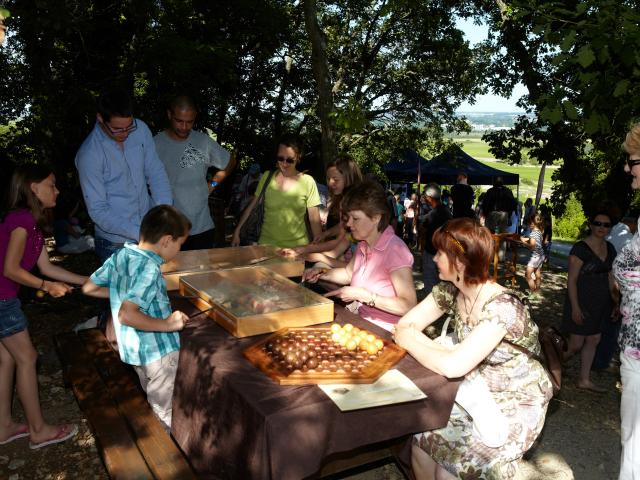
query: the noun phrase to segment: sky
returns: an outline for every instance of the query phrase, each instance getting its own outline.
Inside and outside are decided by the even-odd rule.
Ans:
[[[512,95],[509,99],[493,95],[481,95],[476,98],[476,102],[472,105],[467,102],[463,103],[458,109],[459,112],[522,112],[523,110],[515,105],[519,97],[526,93],[526,89],[522,84],[518,84],[514,89]],[[457,25],[464,33],[471,44],[479,43],[487,38],[488,28],[483,25],[474,25],[472,21],[459,19]]]

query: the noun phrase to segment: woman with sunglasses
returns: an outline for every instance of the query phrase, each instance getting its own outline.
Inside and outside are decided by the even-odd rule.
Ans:
[[[614,246],[605,240],[612,226],[609,214],[605,212],[598,212],[589,218],[590,233],[585,239],[576,243],[570,251],[567,284],[567,294],[564,304],[562,330],[569,334],[568,350],[565,354],[565,360],[580,351],[581,365],[577,384],[578,388],[600,393],[607,391],[591,382],[590,372],[605,321],[610,322],[615,309],[613,287],[612,266],[616,253]]]
[[[620,370],[622,385],[621,412],[621,435],[622,445],[621,466],[619,480],[625,480],[640,477],[640,465],[637,460],[640,456],[640,432],[638,425],[640,414],[638,398],[640,398],[640,281],[640,237],[637,231],[631,240],[618,254],[613,264],[613,273],[621,294],[620,312],[622,316],[619,340],[621,365]],[[628,159],[624,167],[625,172],[632,177],[631,186],[634,190],[640,189],[640,124],[635,124],[627,134],[623,147],[628,155]]]
[[[442,282],[434,287],[431,294],[400,320],[395,331],[395,341],[424,366],[449,378],[465,377],[471,383],[487,385],[479,392],[474,388],[464,402],[464,407],[474,411],[475,419],[455,403],[446,427],[415,435],[412,448],[412,466],[417,479],[491,478],[512,479],[516,474],[518,461],[531,446],[542,430],[548,403],[552,396],[552,386],[546,371],[540,363],[519,348],[540,356],[538,329],[519,293],[511,291],[489,279],[489,265],[492,259],[493,241],[491,232],[476,221],[468,218],[452,219],[433,234],[433,244],[437,251],[434,257]],[[452,319],[457,345],[446,346],[432,340],[423,333],[424,329],[446,314]],[[474,401],[481,410],[471,408]]]
[[[264,199],[264,214],[260,237],[258,243],[280,247],[294,247],[307,244],[309,240],[306,222],[307,214],[313,239],[321,233],[321,227],[319,211],[318,207],[321,203],[316,183],[312,177],[297,170],[303,155],[303,143],[300,137],[293,135],[287,135],[278,142],[276,170],[266,188]],[[240,245],[240,230],[252,211],[255,207],[270,172],[266,171],[261,177],[253,200],[243,213],[234,232],[231,245],[236,246]]]

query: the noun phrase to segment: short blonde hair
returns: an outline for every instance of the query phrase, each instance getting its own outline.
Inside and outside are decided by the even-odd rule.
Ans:
[[[627,134],[625,140],[622,145],[624,150],[631,155],[636,154],[640,154],[640,123],[636,123]]]

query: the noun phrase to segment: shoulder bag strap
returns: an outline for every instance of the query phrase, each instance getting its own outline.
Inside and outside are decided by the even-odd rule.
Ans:
[[[263,201],[265,194],[267,188],[273,175],[274,175],[275,171],[270,171],[266,180],[263,186],[259,195],[257,204],[259,204]]]

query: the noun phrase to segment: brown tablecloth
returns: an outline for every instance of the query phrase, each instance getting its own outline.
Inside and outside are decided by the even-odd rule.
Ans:
[[[448,420],[458,385],[424,368],[408,355],[395,366],[414,381],[428,396],[426,400],[348,412],[343,412],[316,386],[280,386],[272,381],[243,357],[242,351],[263,337],[234,338],[208,318],[202,316],[195,319],[181,334],[181,349],[173,403],[172,434],[201,478],[299,480],[319,472],[323,459],[332,454],[444,426]],[[388,337],[388,333],[337,306],[337,321],[366,328],[380,336]],[[177,307],[188,313],[196,310],[182,300]]]

